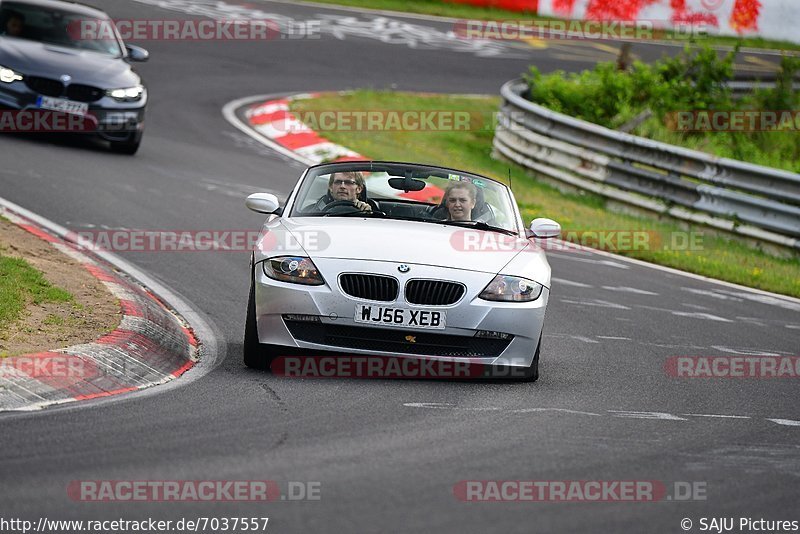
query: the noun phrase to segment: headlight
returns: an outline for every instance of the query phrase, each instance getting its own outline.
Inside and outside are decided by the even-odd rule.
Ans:
[[[9,68],[0,65],[0,82],[10,83],[24,79],[22,75]]]
[[[138,101],[141,97],[145,90],[141,84],[134,87],[107,90],[106,94],[117,101],[126,102]]]
[[[288,256],[283,256],[268,259],[262,262],[263,273],[270,278],[281,281],[309,285],[324,285],[324,280],[311,259],[306,257]]]
[[[543,286],[536,282],[519,277],[503,275],[497,275],[487,286],[479,296],[482,299],[492,301],[521,302],[528,302],[536,300],[541,294]]]

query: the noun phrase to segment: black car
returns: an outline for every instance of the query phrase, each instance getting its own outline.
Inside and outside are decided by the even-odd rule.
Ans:
[[[133,155],[137,150],[143,134],[147,91],[139,75],[132,70],[128,62],[148,60],[148,53],[145,49],[124,44],[111,19],[103,11],[81,4],[57,0],[0,0],[0,108],[15,110],[37,110],[81,116],[91,127],[92,132],[109,141],[113,150]]]

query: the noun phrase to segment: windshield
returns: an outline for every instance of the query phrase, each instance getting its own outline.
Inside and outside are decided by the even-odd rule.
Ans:
[[[309,170],[294,200],[291,217],[342,217],[363,216],[453,225],[518,232],[517,217],[508,188],[503,184],[485,177],[450,169],[417,165],[378,162],[366,163],[353,162],[322,165]]]
[[[0,5],[0,33],[5,37],[11,37],[76,49],[92,51],[121,57],[122,52],[117,38],[117,34],[110,20],[91,18],[83,14],[23,3],[3,2]]]

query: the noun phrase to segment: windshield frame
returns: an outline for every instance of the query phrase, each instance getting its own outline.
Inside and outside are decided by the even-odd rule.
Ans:
[[[318,176],[335,172],[355,171],[360,172],[385,172],[389,170],[393,171],[393,175],[404,176],[401,171],[410,170],[420,172],[428,172],[442,174],[456,174],[460,176],[490,182],[496,187],[504,191],[508,198],[508,202],[511,209],[509,216],[514,228],[503,228],[503,230],[513,232],[518,236],[525,238],[526,234],[525,229],[517,203],[512,191],[507,185],[492,178],[472,172],[434,165],[391,161],[367,160],[357,161],[333,162],[320,164],[309,167],[302,173],[288,199],[282,217],[291,218],[306,218],[310,216],[299,211],[299,205],[295,205],[301,192],[310,180],[316,180]],[[435,220],[424,220],[418,221],[408,220],[408,222],[416,222],[424,224],[438,224]],[[406,219],[389,217],[387,220],[401,221]]]

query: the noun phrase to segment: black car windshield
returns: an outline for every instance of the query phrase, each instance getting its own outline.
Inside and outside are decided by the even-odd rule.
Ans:
[[[1,2],[0,7],[0,34],[6,37],[22,39],[76,49],[93,51],[121,58],[122,54],[116,30],[110,20],[88,16],[84,14],[32,4],[9,2]]]
[[[296,217],[350,217],[360,215],[383,218],[455,225],[518,233],[518,216],[507,186],[486,177],[452,169],[412,164],[384,162],[346,162],[322,165],[309,169],[294,201],[291,216]]]

